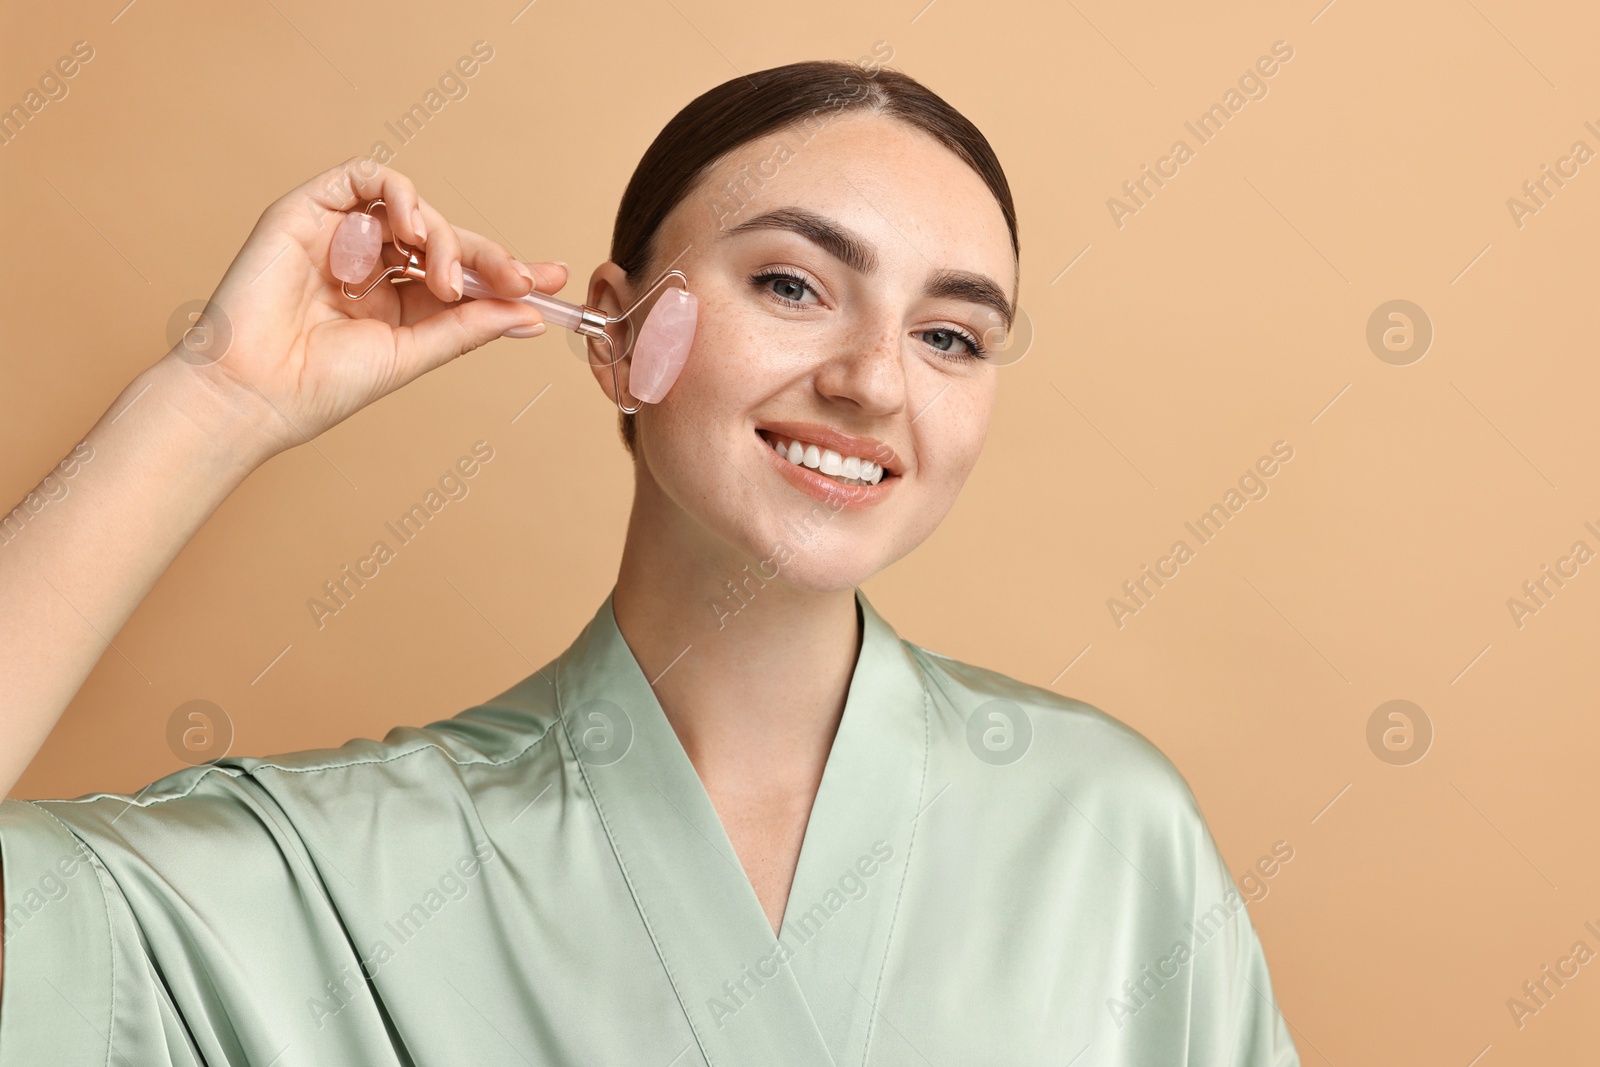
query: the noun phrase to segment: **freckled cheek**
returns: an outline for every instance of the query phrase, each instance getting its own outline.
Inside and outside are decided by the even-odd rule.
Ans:
[[[942,418],[925,427],[933,412],[918,420],[917,453],[920,478],[935,489],[954,491],[959,489],[980,457],[988,424],[989,396],[981,390],[951,398],[949,392],[936,403],[950,402]]]
[[[785,376],[803,356],[782,338],[756,324],[724,320],[708,320],[698,327],[694,344],[680,380],[701,407],[737,407],[752,404],[770,395],[781,386]]]
[[[971,465],[958,447],[953,447],[950,441],[925,441],[918,444],[918,481],[922,482],[928,491],[941,495],[951,493],[959,489]]]
[[[715,327],[703,323],[698,326],[693,345],[678,379],[672,390],[673,398],[686,409],[701,410],[715,409],[725,403],[724,395],[737,379],[734,354],[738,351],[738,342]]]

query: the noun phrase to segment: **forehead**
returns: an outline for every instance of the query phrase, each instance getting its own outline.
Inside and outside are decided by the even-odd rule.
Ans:
[[[816,115],[811,125],[775,129],[738,148],[713,165],[665,221],[663,228],[673,245],[715,248],[722,231],[771,209],[792,205],[809,208],[860,234],[876,246],[884,269],[925,272],[946,267],[989,274],[1007,293],[1015,293],[1016,275],[1009,231],[997,200],[977,172],[932,136],[902,121],[864,110]]]

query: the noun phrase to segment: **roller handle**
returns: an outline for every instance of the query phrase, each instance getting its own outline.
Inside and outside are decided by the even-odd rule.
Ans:
[[[580,306],[535,290],[523,297],[507,297],[493,289],[482,276],[470,268],[462,267],[464,296],[469,297],[519,301],[530,304],[539,310],[546,323],[560,326],[575,331],[583,318]]]

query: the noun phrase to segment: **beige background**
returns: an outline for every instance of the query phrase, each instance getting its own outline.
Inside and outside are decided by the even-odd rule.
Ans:
[[[1021,300],[1038,332],[1028,357],[1005,371],[989,448],[955,511],[925,547],[866,586],[873,603],[912,641],[1094,703],[1148,734],[1188,776],[1236,877],[1281,840],[1295,851],[1251,909],[1305,1064],[1553,1064],[1592,1054],[1600,1010],[1600,964],[1590,963],[1519,1029],[1505,1002],[1600,923],[1594,650],[1600,564],[1589,564],[1519,629],[1506,601],[1600,523],[1592,250],[1600,221],[1600,162],[1589,163],[1519,229],[1505,202],[1600,124],[1593,8],[1489,1],[1128,6],[1108,2],[742,5],[716,0],[334,6],[300,0],[221,6],[9,5],[0,39],[0,103],[19,99],[79,39],[96,55],[0,156],[0,491],[15,501],[65,453],[133,375],[164,351],[173,310],[209,293],[265,205],[298,182],[373,145],[479,39],[495,56],[394,160],[455,223],[495,235],[529,258],[566,258],[581,278],[604,256],[618,196],[650,137],[688,99],[729,76],[803,58],[868,56],[875,43],[971,117],[993,142],[1018,196],[1024,266]],[[533,342],[496,341],[260,469],[202,530],[109,650],[17,791],[24,797],[135,789],[180,765],[164,733],[175,707],[197,698],[225,708],[244,754],[314,747],[445,717],[506,687],[564,648],[610,588],[629,500],[630,474],[605,400],[559,333]],[[496,449],[470,490],[319,631],[305,603],[480,438]],[[1295,457],[1121,629],[1105,604],[1280,439]],[[1279,39],[1295,57],[1122,228],[1105,202],[1157,157]],[[1380,362],[1364,339],[1370,313],[1393,298],[1420,304],[1437,331],[1429,352],[1407,367]],[[1423,760],[1386,764],[1367,745],[1368,716],[1391,698],[1419,704],[1436,733]],[[579,147],[579,125],[605,133]]]

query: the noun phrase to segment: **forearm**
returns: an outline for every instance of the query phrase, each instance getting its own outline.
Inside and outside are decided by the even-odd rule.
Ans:
[[[265,456],[236,429],[238,419],[207,383],[205,372],[169,357],[137,376],[62,463],[0,523],[0,796],[8,795],[111,640],[198,527]]]

